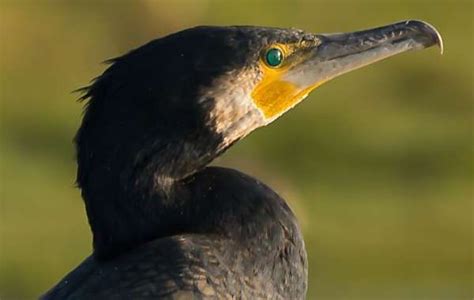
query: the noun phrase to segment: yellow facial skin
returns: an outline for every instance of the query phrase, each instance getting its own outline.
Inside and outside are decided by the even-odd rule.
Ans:
[[[305,98],[310,92],[322,83],[316,83],[310,86],[299,86],[295,83],[283,79],[284,75],[288,72],[289,69],[302,61],[305,57],[300,57],[292,60],[288,59],[292,53],[298,49],[296,45],[289,45],[277,44],[267,48],[277,48],[281,50],[284,56],[284,60],[281,66],[277,67],[269,67],[262,57],[259,61],[259,66],[263,74],[261,81],[257,84],[252,92],[251,96],[256,106],[263,114],[266,119],[270,120],[282,114]]]

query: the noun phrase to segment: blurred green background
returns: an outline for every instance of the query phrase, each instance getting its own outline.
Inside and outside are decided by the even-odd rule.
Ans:
[[[0,182],[1,202],[0,299],[31,299],[45,291],[91,252],[91,237],[79,191],[74,187],[75,165],[72,139],[80,121],[82,107],[72,90],[85,85],[106,68],[100,62],[119,55],[154,38],[197,24],[246,24],[301,28],[315,32],[351,31],[411,18],[423,19],[437,26],[445,38],[445,54],[440,56],[436,48],[404,54],[344,76],[322,86],[301,104],[269,127],[259,130],[234,147],[214,163],[233,167],[260,178],[286,198],[296,213],[303,228],[310,261],[309,299],[471,299],[473,294],[473,5],[471,1],[157,1],[61,2],[0,0],[0,97],[1,101]]]

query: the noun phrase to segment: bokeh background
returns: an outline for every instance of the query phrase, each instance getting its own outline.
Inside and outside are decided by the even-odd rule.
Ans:
[[[237,168],[263,180],[286,198],[296,213],[304,231],[310,262],[309,299],[473,299],[473,1],[296,1],[83,1],[0,1],[0,97],[1,101],[0,180],[0,234],[0,299],[31,299],[48,289],[91,252],[90,233],[79,191],[74,187],[75,165],[72,139],[80,121],[82,106],[71,91],[85,85],[104,70],[103,60],[117,56],[154,38],[198,24],[246,24],[301,28],[315,32],[336,32],[367,28],[409,18],[419,18],[436,25],[445,38],[445,54],[440,57],[438,49],[407,53],[343,76],[321,87],[297,107],[269,127],[259,130],[235,146],[214,163]]]

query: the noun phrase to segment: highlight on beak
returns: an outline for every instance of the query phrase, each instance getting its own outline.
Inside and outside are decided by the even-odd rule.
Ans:
[[[385,47],[407,46],[406,50],[426,48],[435,45],[439,46],[441,50],[441,55],[443,52],[443,44],[441,36],[438,30],[430,24],[423,21],[413,20],[408,20],[389,25],[371,29],[349,33],[324,34],[318,35],[322,42],[323,49],[319,50],[324,52],[324,45],[331,45],[335,47],[338,45],[343,47],[347,54],[366,51],[374,48]]]
[[[296,66],[285,75],[285,80],[293,83],[308,92],[325,82],[340,75],[400,53],[412,50],[423,49],[437,44],[443,53],[443,44],[441,36],[437,29],[426,22],[415,20],[408,20],[372,29],[348,33],[324,34],[316,35],[320,42],[305,61]]]

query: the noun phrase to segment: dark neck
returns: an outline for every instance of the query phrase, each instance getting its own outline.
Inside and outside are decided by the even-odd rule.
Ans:
[[[167,196],[156,194],[149,197],[141,197],[130,195],[128,199],[122,198],[110,198],[103,202],[103,206],[98,206],[93,202],[89,202],[88,211],[94,233],[95,255],[100,259],[108,259],[151,240],[182,234],[200,234],[199,239],[206,239],[202,235],[225,242],[225,246],[209,250],[223,259],[228,266],[244,266],[240,272],[252,278],[264,278],[275,283],[282,295],[291,295],[292,289],[297,289],[299,293],[304,294],[306,288],[307,264],[303,240],[294,216],[284,201],[275,193],[263,184],[251,177],[234,170],[214,167],[207,167],[181,180],[175,181]],[[96,225],[92,221],[95,216]]]
[[[205,167],[216,154],[218,139],[212,139],[208,139],[199,147],[193,147],[180,140],[175,141],[169,140],[154,143],[147,147],[138,146],[140,150],[138,154],[127,156],[126,153],[135,153],[133,149],[120,149],[120,155],[111,157],[112,162],[102,164],[98,163],[83,179],[80,183],[89,221],[92,230],[95,254],[100,258],[108,258],[127,250],[152,239],[189,231],[192,226],[193,218],[189,203],[192,197],[185,179],[191,177]]]

